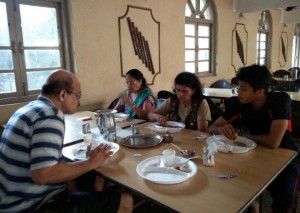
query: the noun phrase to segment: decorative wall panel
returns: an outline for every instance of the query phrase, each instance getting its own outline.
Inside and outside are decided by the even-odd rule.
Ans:
[[[279,40],[279,61],[280,67],[284,67],[285,66],[287,61],[288,45],[288,39],[287,34],[286,32],[282,32]]]
[[[247,47],[248,37],[248,33],[244,24],[238,23],[236,23],[235,27],[232,32],[232,66],[234,67],[235,73],[240,67],[244,67],[247,63]]]
[[[151,9],[132,6],[128,5],[127,9],[124,15],[118,18],[119,24],[119,37],[120,49],[121,71],[121,76],[124,76],[127,71],[134,68],[141,70],[147,80],[148,84],[154,84],[154,80],[156,76],[160,73],[160,24],[154,17]]]

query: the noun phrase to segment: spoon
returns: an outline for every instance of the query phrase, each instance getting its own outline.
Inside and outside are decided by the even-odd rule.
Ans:
[[[181,155],[186,158],[191,157],[192,157],[196,154],[195,150],[183,149],[182,149],[176,145],[172,143],[170,143],[170,144],[179,150],[180,150]]]
[[[201,158],[198,156],[194,156],[192,157],[186,158],[186,160],[177,164],[177,166],[188,167],[188,164],[189,160],[197,158]]]
[[[170,143],[171,145],[179,150],[181,151],[179,152],[183,152],[185,151],[176,145],[172,143]]]
[[[192,159],[199,158],[201,157],[197,155],[198,156],[195,156],[191,157],[185,159],[187,160],[183,162],[187,162]]]

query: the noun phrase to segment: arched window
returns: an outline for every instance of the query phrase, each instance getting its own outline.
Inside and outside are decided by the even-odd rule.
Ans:
[[[271,16],[269,11],[262,11],[259,21],[258,25],[257,42],[257,46],[256,63],[262,65],[266,65],[264,66],[270,67],[270,46],[272,26],[271,23]]]
[[[216,22],[215,24],[215,17],[214,6],[212,0],[187,0],[185,12],[185,70],[196,74],[199,76],[209,76],[215,73],[215,53],[214,48],[215,42],[214,38]]]
[[[300,67],[299,59],[300,47],[300,23],[298,23],[295,25],[295,29],[293,38],[293,42],[292,57],[292,67]]]

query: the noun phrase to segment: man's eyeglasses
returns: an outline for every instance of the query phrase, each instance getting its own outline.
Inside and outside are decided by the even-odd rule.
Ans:
[[[81,97],[81,92],[73,93],[75,92],[70,92],[68,91],[69,94],[74,95],[79,101]]]
[[[127,86],[128,85],[132,85],[134,84],[139,80],[134,80],[136,81],[126,81]]]

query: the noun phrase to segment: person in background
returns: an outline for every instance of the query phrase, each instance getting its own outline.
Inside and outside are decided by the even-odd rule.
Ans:
[[[237,138],[237,131],[244,133],[243,136],[271,149],[282,148],[293,150],[299,152],[291,137],[291,121],[290,114],[291,100],[289,94],[282,92],[269,92],[271,87],[272,77],[271,73],[265,66],[251,65],[251,66],[240,68],[236,76],[238,80],[238,97],[231,98],[223,114],[209,127],[207,132],[211,134],[222,134],[231,139]],[[268,189],[273,200],[272,206],[273,212],[296,212],[298,187],[298,183],[300,164],[299,154],[269,186]]]
[[[90,192],[69,191],[68,189],[76,190],[73,180],[77,181],[85,175],[91,176],[93,170],[101,165],[111,155],[110,147],[104,145],[100,145],[93,150],[88,145],[87,152],[87,159],[82,161],[74,162],[66,162],[62,154],[65,127],[64,118],[64,114],[70,114],[75,113],[80,104],[81,92],[81,87],[77,78],[71,73],[65,70],[58,70],[51,74],[42,88],[41,95],[34,101],[17,110],[11,117],[6,126],[1,139],[0,148],[0,212],[76,212],[110,212],[131,212],[133,207],[133,200],[131,195],[127,193],[120,193],[113,190]],[[67,183],[73,183],[68,186]]]
[[[147,118],[147,114],[153,109],[155,108],[155,98],[153,93],[151,89],[147,85],[147,83],[143,75],[139,70],[135,69],[131,69],[126,73],[125,78],[127,86],[127,89],[122,92],[120,96],[119,100],[114,109],[118,110],[118,112],[124,112],[130,115],[129,118],[139,118],[143,119]]]
[[[202,95],[202,88],[200,82],[198,78],[195,74],[188,72],[182,72],[177,75],[174,81],[175,92],[176,94],[167,99],[160,105],[158,107],[148,114],[148,119],[151,121],[158,121],[161,125],[165,126],[168,120],[171,121],[175,121],[185,123],[186,128],[205,132],[211,119],[210,109],[208,103]]]

